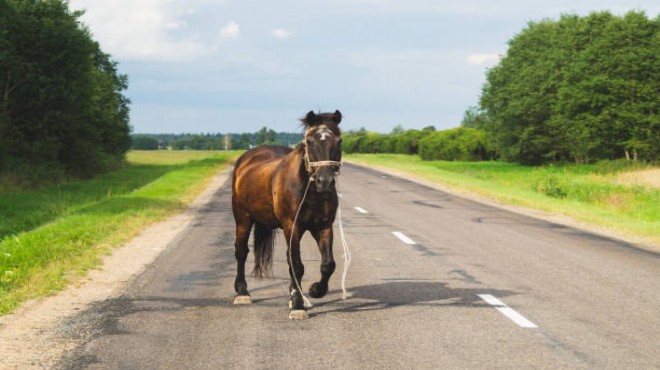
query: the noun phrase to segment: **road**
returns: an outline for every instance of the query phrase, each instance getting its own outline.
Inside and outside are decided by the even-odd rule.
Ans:
[[[346,164],[339,179],[343,229],[353,257],[346,282],[351,297],[343,301],[340,286],[343,258],[336,224],[335,255],[338,265],[327,296],[315,301],[308,320],[287,319],[288,284],[284,238],[280,232],[275,250],[274,279],[248,280],[254,303],[248,306],[232,305],[235,264],[233,254],[233,220],[230,203],[231,191],[228,181],[199,213],[194,222],[174,239],[163,254],[118,298],[101,302],[67,322],[70,331],[86,341],[56,365],[61,369],[457,369],[571,369],[588,368],[637,369],[660,368],[660,256],[622,242],[477,203],[403,179]],[[320,255],[309,234],[303,240],[303,258],[306,268],[303,290],[319,278]]]

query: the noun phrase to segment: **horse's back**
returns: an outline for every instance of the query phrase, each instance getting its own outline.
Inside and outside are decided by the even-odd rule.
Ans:
[[[279,227],[279,222],[276,218],[273,206],[272,187],[272,178],[282,160],[293,149],[277,146],[262,146],[248,150],[238,159],[234,167],[232,189],[232,202],[236,217],[236,212],[249,212],[257,221],[272,227]]]
[[[234,173],[235,172],[247,166],[256,166],[264,164],[268,162],[280,159],[292,151],[290,148],[279,146],[269,146],[265,145],[250,149],[240,156],[235,165]]]

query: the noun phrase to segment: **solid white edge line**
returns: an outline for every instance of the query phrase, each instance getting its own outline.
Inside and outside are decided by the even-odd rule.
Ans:
[[[511,308],[501,301],[495,297],[489,294],[478,294],[479,297],[489,304],[494,307],[504,315],[518,325],[524,328],[537,328],[538,326],[527,319],[519,313]]]
[[[416,243],[412,240],[402,233],[397,231],[395,231],[391,233],[404,243],[410,245],[415,245]]]
[[[356,207],[353,208],[360,213],[365,214],[369,213],[364,209],[360,207],[356,206]]]

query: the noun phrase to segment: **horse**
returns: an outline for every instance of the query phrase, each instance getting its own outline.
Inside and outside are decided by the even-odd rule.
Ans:
[[[245,264],[249,252],[248,243],[250,232],[254,227],[254,266],[253,275],[260,278],[271,274],[275,232],[282,228],[287,244],[287,257],[290,282],[289,319],[307,318],[307,307],[301,286],[304,269],[300,253],[300,241],[304,233],[309,231],[317,243],[322,259],[320,267],[321,279],[311,285],[308,291],[311,297],[320,298],[326,295],[330,278],[336,268],[332,249],[333,241],[333,225],[338,205],[335,177],[339,174],[342,152],[340,123],[343,116],[338,109],[333,113],[316,113],[312,110],[300,120],[304,129],[304,140],[295,149],[277,146],[261,146],[248,150],[235,163],[232,182],[232,208],[236,226],[235,255],[237,263],[237,271],[234,288],[237,294],[234,300],[234,304],[250,304],[251,300],[245,276]]]

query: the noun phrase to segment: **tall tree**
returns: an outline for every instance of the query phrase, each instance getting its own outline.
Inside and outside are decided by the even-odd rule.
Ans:
[[[20,171],[30,174],[35,167],[50,169],[54,173],[61,171],[80,176],[88,176],[111,168],[119,164],[129,146],[128,101],[121,93],[126,87],[126,77],[118,74],[115,63],[102,51],[78,19],[82,13],[69,11],[67,3],[61,0],[29,1],[5,0],[0,2],[0,87],[2,91],[2,102],[0,109],[0,171]]]

